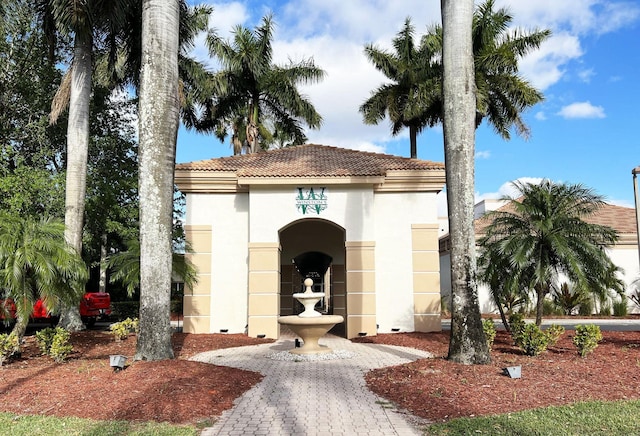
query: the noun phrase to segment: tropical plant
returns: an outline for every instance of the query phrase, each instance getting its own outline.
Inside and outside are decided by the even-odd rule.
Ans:
[[[507,316],[513,314],[515,310],[525,305],[529,302],[529,295],[523,287],[517,274],[514,274],[514,266],[497,251],[495,247],[489,247],[477,258],[478,274],[479,281],[488,285],[492,297],[501,317],[502,322],[506,330],[510,332],[510,328]]]
[[[479,306],[476,277],[475,236],[473,224],[474,193],[474,155],[475,127],[473,123],[475,108],[475,102],[471,30],[473,14],[473,0],[443,0],[441,4],[443,25],[443,62],[444,142],[450,228],[451,246],[452,318],[448,358],[453,361],[465,364],[485,364],[490,362],[490,355],[483,329]]]
[[[0,217],[0,288],[3,292],[3,298],[12,298],[16,307],[16,321],[12,333],[21,340],[24,335],[30,315],[37,299],[41,299],[48,310],[56,310],[62,303],[76,302],[84,292],[84,284],[87,278],[86,266],[78,254],[64,240],[64,226],[61,221],[48,218],[36,219],[29,217],[19,217],[2,213]]]
[[[422,37],[420,42],[417,46],[414,40],[415,31],[410,18],[406,18],[403,28],[392,41],[393,53],[368,43],[363,51],[371,63],[389,79],[391,83],[385,83],[372,92],[370,97],[359,108],[366,124],[379,124],[387,115],[391,123],[391,134],[396,136],[405,128],[409,128],[410,148],[410,158],[417,158],[417,136],[425,127],[431,127],[442,121],[441,88],[441,69],[440,58],[442,38],[441,31],[434,28]]]
[[[540,184],[517,182],[512,183],[521,195],[520,198],[505,197],[512,210],[497,210],[486,215],[490,223],[486,229],[486,234],[478,243],[484,252],[497,253],[516,267],[515,273],[536,295],[536,324],[540,325],[542,319],[544,299],[550,292],[561,272],[579,287],[600,288],[611,281],[612,262],[603,248],[614,243],[618,239],[615,230],[609,227],[590,223],[584,220],[604,204],[602,197],[581,185],[556,184],[544,179]]]
[[[239,25],[234,28],[232,41],[224,40],[213,31],[208,32],[207,43],[210,55],[221,62],[223,69],[215,75],[213,86],[202,118],[195,127],[200,131],[213,132],[223,139],[231,127],[234,154],[240,154],[244,145],[251,152],[257,152],[261,147],[261,139],[267,130],[268,121],[291,137],[297,145],[305,139],[302,122],[313,128],[317,128],[321,125],[322,119],[309,100],[299,93],[297,85],[315,83],[324,78],[325,72],[314,64],[312,59],[280,66],[272,63],[272,43],[274,23],[270,14],[252,31]]]
[[[589,297],[583,288],[574,286],[572,288],[568,283],[564,282],[558,287],[560,288],[554,287],[551,295],[556,306],[562,309],[564,315],[572,315],[575,311],[582,304],[589,299]]]
[[[132,239],[127,242],[127,250],[111,255],[108,261],[108,266],[113,272],[110,278],[111,282],[121,282],[125,287],[130,297],[140,285],[140,244],[138,239]],[[174,251],[172,254],[172,276],[180,278],[185,285],[191,288],[197,283],[197,270],[194,264],[184,254]],[[186,252],[188,253],[192,251],[187,245]]]

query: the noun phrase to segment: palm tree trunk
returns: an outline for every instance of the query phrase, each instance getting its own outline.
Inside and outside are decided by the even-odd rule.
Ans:
[[[498,298],[496,298],[496,303],[501,319],[506,331],[510,333],[510,328],[506,315],[504,311],[504,308]]]
[[[451,331],[448,358],[453,361],[465,364],[485,364],[491,361],[481,319],[477,291],[475,248],[475,238],[473,226],[474,189],[475,94],[471,29],[473,12],[473,0],[442,0],[443,45],[444,139],[448,205],[451,241],[452,313]]]
[[[544,301],[546,294],[544,287],[538,284],[535,288],[537,297],[536,306],[536,325],[539,326],[541,325],[543,315]]]
[[[417,158],[417,130],[415,126],[409,126],[410,142],[410,152],[412,160]]]
[[[174,166],[179,114],[178,87],[178,47],[179,9],[177,0],[143,0],[142,35],[143,51],[139,105],[139,137],[140,253],[140,300],[139,333],[135,358],[139,360],[162,360],[174,357],[171,341],[170,304],[172,249],[172,225]]]
[[[72,67],[71,88],[68,125],[67,132],[67,164],[65,198],[65,240],[80,254],[82,250],[82,240],[86,185],[89,133],[89,109],[91,92],[92,70],[91,50],[92,44],[90,37],[83,37],[82,33],[78,33],[75,38],[74,47],[74,57]],[[85,328],[80,316],[78,303],[73,305],[64,305],[61,309],[59,325],[70,331],[79,331]]]
[[[106,292],[107,278],[107,254],[108,250],[107,245],[108,239],[106,233],[101,234],[100,256],[100,260],[99,285],[99,292],[104,293]]]
[[[18,355],[20,352],[20,344],[25,334],[28,323],[28,318],[24,318],[18,314],[16,316],[16,322],[13,327],[11,334],[18,338],[18,342],[16,347],[13,353]]]

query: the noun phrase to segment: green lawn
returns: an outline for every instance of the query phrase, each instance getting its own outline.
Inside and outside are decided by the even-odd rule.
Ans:
[[[456,419],[444,424],[434,424],[426,430],[425,435],[479,435],[483,434],[495,436],[506,435],[536,436],[599,435],[640,435],[640,400],[632,401],[602,402],[585,402],[567,406],[546,408],[486,417]]]
[[[134,423],[123,421],[99,421],[76,418],[60,418],[45,416],[20,416],[8,413],[0,413],[0,434],[15,436],[56,436],[60,435],[79,436],[119,436],[123,435],[150,436],[196,436],[200,432],[194,427],[152,423]]]

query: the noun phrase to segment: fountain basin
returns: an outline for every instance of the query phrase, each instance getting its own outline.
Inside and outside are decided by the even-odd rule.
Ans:
[[[297,335],[303,340],[303,346],[289,351],[290,353],[297,354],[320,354],[333,352],[331,348],[318,344],[319,338],[323,336],[335,325],[343,322],[344,318],[339,315],[324,315],[320,316],[304,317],[296,315],[284,316],[278,318],[278,323],[287,326]]]
[[[319,317],[323,315],[314,309],[315,305],[326,295],[324,293],[316,292],[304,292],[302,293],[294,293],[293,297],[301,303],[305,308],[305,310],[297,316],[302,317]]]

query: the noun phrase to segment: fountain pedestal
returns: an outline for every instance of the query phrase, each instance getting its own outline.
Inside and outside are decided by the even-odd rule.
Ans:
[[[289,327],[294,333],[302,338],[304,346],[290,350],[290,353],[297,354],[319,354],[332,352],[331,349],[318,343],[319,338],[323,336],[335,325],[344,321],[343,317],[339,315],[323,315],[314,309],[315,304],[326,294],[322,293],[315,293],[310,290],[314,282],[308,277],[304,282],[306,289],[305,293],[297,293],[292,295],[305,306],[305,310],[298,315],[283,316],[278,318],[278,323]]]

